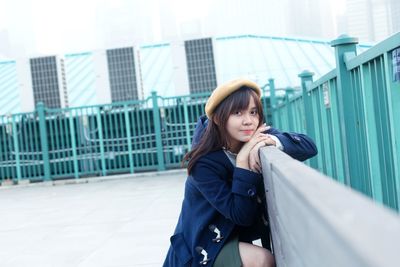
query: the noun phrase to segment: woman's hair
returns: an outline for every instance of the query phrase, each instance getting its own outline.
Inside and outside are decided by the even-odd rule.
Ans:
[[[189,175],[193,167],[200,157],[212,151],[214,151],[224,148],[222,147],[228,148],[228,134],[226,129],[226,125],[230,115],[235,113],[237,111],[241,111],[247,109],[249,105],[251,97],[253,98],[256,106],[259,118],[259,126],[264,122],[262,105],[260,99],[254,90],[249,87],[244,86],[237,90],[223,100],[217,107],[209,119],[208,124],[198,143],[185,155],[182,161],[182,165],[188,162],[187,170]]]

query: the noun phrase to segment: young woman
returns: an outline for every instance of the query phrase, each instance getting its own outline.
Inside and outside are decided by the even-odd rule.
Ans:
[[[193,149],[183,159],[187,163],[188,177],[185,184],[185,192],[182,208],[174,234],[171,238],[171,245],[164,263],[163,267],[194,266],[227,266],[231,267],[250,266],[275,266],[274,259],[269,250],[252,244],[253,240],[261,237],[262,229],[267,229],[265,225],[260,226],[262,213],[263,183],[260,172],[261,168],[258,156],[258,148],[267,145],[275,145],[293,157],[304,160],[316,154],[316,148],[312,140],[302,134],[282,133],[263,124],[263,116],[262,105],[260,101],[261,91],[257,84],[251,81],[243,79],[238,79],[222,85],[216,88],[208,100],[205,109],[208,119],[201,119],[196,129]]]

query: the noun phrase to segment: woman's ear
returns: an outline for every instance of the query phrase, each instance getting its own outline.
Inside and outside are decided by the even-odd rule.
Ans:
[[[213,115],[212,120],[217,126],[219,126],[219,120],[214,116]]]

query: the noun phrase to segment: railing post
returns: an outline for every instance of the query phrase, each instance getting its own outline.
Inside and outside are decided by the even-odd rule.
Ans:
[[[308,92],[309,87],[313,81],[313,75],[315,74],[307,70],[306,69],[297,76],[301,78],[302,96],[304,109],[304,113],[305,125],[307,135],[311,137],[313,140],[317,140],[316,139],[314,124],[314,120],[312,108],[312,104],[310,96]],[[318,162],[316,157],[314,157],[310,159],[310,166],[314,168],[318,168]]]
[[[74,122],[73,110],[71,110],[68,114],[69,123],[70,131],[71,144],[72,148],[73,157],[74,175],[74,176],[77,180],[79,177],[79,172],[77,156],[76,139],[75,129]]]
[[[270,106],[272,118],[272,123],[267,122],[268,124],[272,124],[274,127],[278,127],[278,117],[276,113],[276,94],[275,90],[274,79],[270,78],[269,80],[268,78],[268,82],[270,94]]]
[[[289,87],[287,87],[285,93],[285,99],[287,112],[288,126],[288,130],[292,131],[296,130],[294,128],[293,116],[292,107],[290,101],[290,96],[294,94],[294,89]]]
[[[152,96],[153,112],[154,124],[156,140],[157,152],[158,166],[158,170],[161,171],[165,170],[165,166],[163,148],[161,135],[160,114],[159,108],[158,105],[158,101],[157,92],[153,91],[151,92]]]
[[[40,138],[42,154],[43,161],[44,175],[44,180],[47,181],[51,179],[50,170],[49,150],[48,143],[47,135],[46,122],[45,107],[43,103],[39,102],[36,107],[37,112],[39,120],[39,126]]]
[[[192,150],[191,149],[191,144],[190,127],[189,121],[188,108],[187,99],[185,98],[183,98],[184,110],[185,129],[186,135],[186,142],[188,147],[188,151]]]
[[[15,120],[15,116],[16,115],[12,116],[12,131],[14,147],[16,164],[17,180],[18,184],[20,182],[21,178],[21,174],[20,155],[19,150],[18,135],[17,128]]]
[[[124,104],[124,111],[125,123],[127,139],[128,143],[129,163],[130,169],[130,173],[134,173],[134,164],[133,157],[132,144],[131,131],[130,120],[128,110],[128,105],[126,104]]]
[[[96,118],[99,136],[99,142],[100,150],[101,162],[102,176],[106,176],[107,175],[105,157],[104,143],[103,136],[103,130],[101,116],[101,112],[99,107],[97,107],[96,110]]]
[[[351,82],[350,74],[347,70],[345,63],[345,55],[356,54],[356,44],[358,43],[358,39],[345,35],[341,35],[330,43],[335,49],[335,53],[337,77],[337,86],[338,106],[341,140],[343,155],[343,162],[346,184],[350,185],[350,179],[351,175],[350,166],[350,162],[355,165],[358,160],[357,155],[350,152],[349,146],[356,143],[354,139],[356,138],[355,128],[356,126],[355,114],[353,110],[353,101],[352,97],[349,97]]]

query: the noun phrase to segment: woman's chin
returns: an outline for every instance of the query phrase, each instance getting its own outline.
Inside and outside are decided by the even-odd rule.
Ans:
[[[245,143],[249,141],[250,141],[251,137],[251,136],[247,137],[243,137],[241,141]]]

